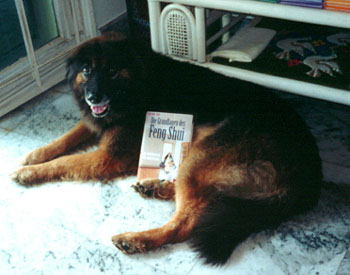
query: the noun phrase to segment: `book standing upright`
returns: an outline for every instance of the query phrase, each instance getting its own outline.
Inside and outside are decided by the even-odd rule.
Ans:
[[[191,144],[193,128],[193,115],[158,112],[147,112],[146,117],[141,148],[137,177],[138,181],[148,178],[157,178],[161,180],[166,180],[171,182],[175,182],[179,167],[189,152]]]

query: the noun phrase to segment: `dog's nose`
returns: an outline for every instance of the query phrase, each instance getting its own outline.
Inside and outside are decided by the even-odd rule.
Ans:
[[[95,94],[90,94],[92,93],[88,94],[87,99],[90,103],[95,104],[97,104],[101,102],[102,98],[99,96]]]

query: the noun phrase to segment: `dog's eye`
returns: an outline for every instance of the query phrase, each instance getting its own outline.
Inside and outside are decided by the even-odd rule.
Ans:
[[[82,72],[84,76],[84,77],[88,77],[91,73],[91,68],[89,67],[84,67],[82,71]]]

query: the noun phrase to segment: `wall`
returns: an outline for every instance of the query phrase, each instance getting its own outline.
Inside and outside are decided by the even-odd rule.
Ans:
[[[102,27],[113,20],[126,13],[126,5],[125,0],[92,0],[94,9],[96,25],[98,29]]]

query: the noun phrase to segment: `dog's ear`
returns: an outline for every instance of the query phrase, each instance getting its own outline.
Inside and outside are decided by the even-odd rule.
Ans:
[[[76,75],[76,61],[75,63],[76,59],[73,55],[71,58],[70,56],[66,62],[66,78],[69,84],[71,84],[73,82]]]
[[[130,75],[133,75],[139,79],[146,79],[148,76],[148,68],[147,64],[152,62],[151,58],[152,54],[149,48],[145,42],[141,42],[138,40],[131,38],[125,41],[124,49],[124,52],[128,53],[129,62],[128,63],[128,69],[130,73]]]

